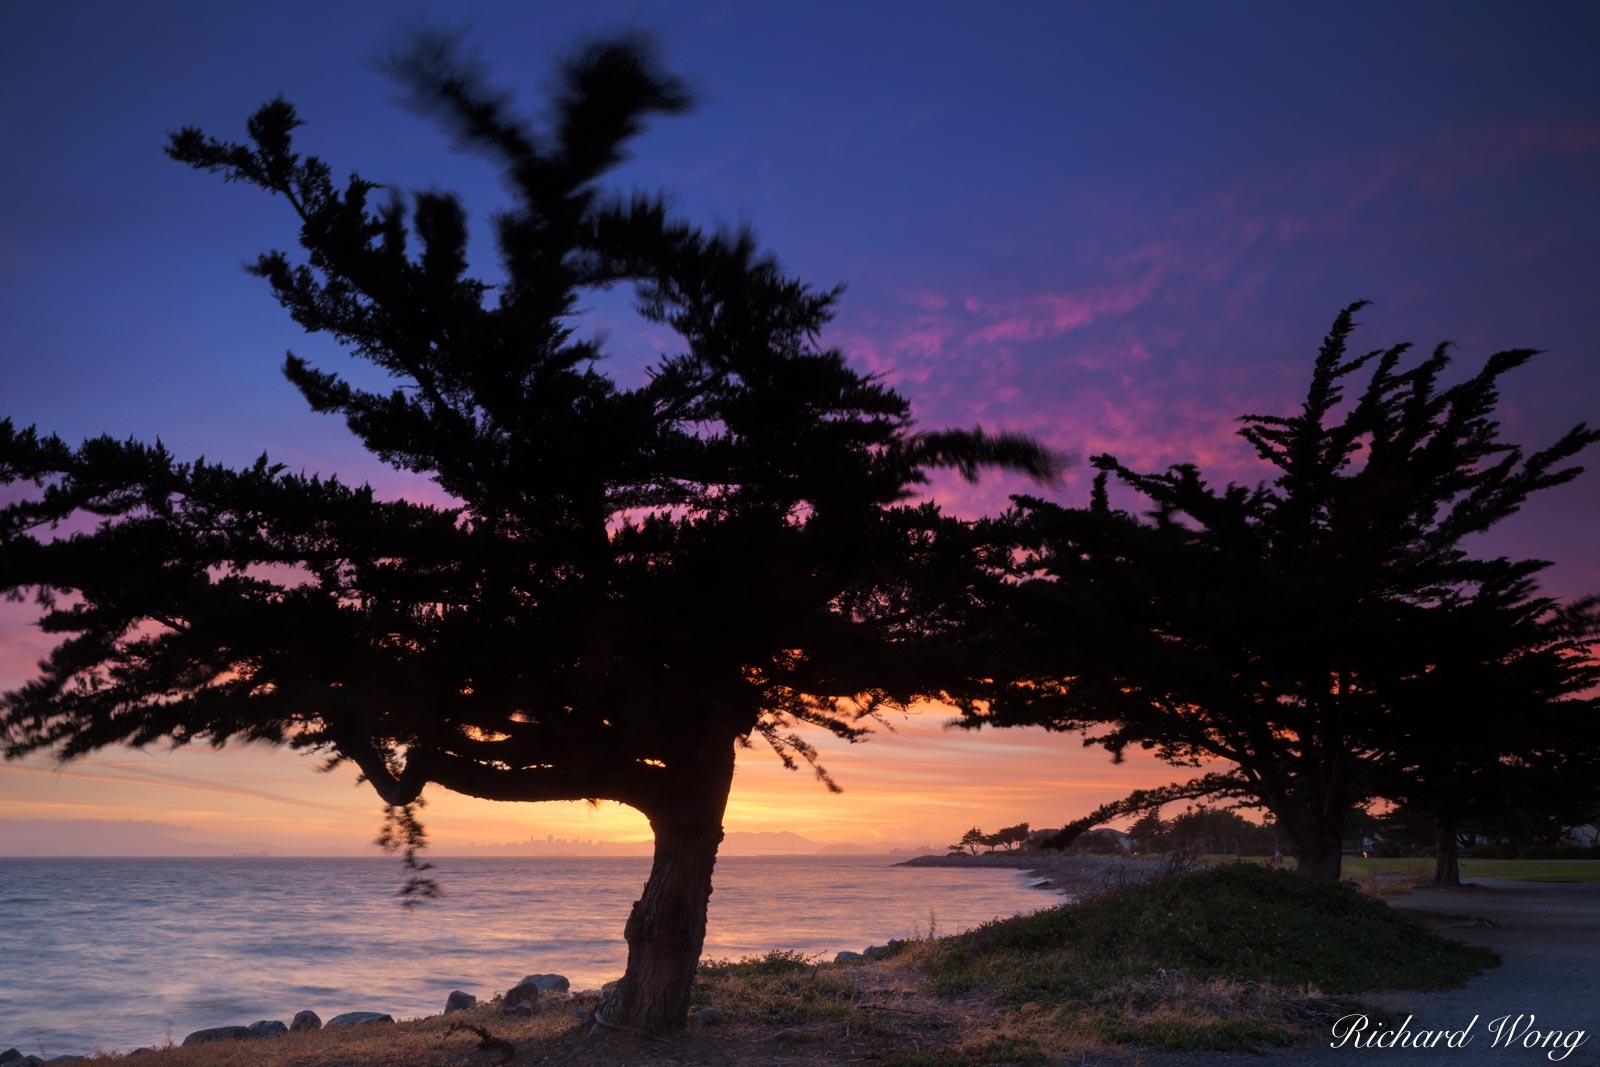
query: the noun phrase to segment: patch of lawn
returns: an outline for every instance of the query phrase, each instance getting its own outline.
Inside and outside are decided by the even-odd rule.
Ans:
[[[1600,859],[1480,859],[1462,858],[1460,863],[1463,880],[1484,879],[1502,879],[1541,882],[1571,883],[1600,881]],[[1410,880],[1428,882],[1432,877],[1434,860],[1421,857],[1367,857],[1352,856],[1342,859],[1342,877],[1358,880],[1376,875],[1400,875]],[[1236,857],[1224,855],[1207,855],[1202,861],[1215,866],[1240,862],[1264,866],[1269,862],[1263,857]],[[1287,869],[1294,869],[1294,859],[1286,859]]]
[[[1600,861],[1580,859],[1523,860],[1491,860],[1463,859],[1461,863],[1462,879],[1468,881],[1476,878],[1491,879],[1508,879],[1537,882],[1575,883],[1600,881]]]
[[[1575,883],[1600,881],[1600,859],[1481,859],[1461,858],[1460,863],[1463,882],[1478,879],[1502,879],[1541,882]],[[1428,858],[1410,857],[1345,857],[1342,864],[1343,877],[1357,880],[1376,875],[1401,875],[1411,880],[1427,882],[1432,878],[1434,861]],[[1233,862],[1233,857],[1207,857],[1207,861],[1219,864]],[[1245,858],[1244,862],[1263,864],[1267,861],[1256,858]],[[1291,858],[1288,863],[1291,870],[1294,864]]]

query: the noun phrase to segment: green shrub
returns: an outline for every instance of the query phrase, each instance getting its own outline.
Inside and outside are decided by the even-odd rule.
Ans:
[[[819,960],[792,950],[772,950],[763,955],[746,957],[736,961],[721,959],[703,960],[699,966],[699,973],[705,977],[746,977],[779,975],[812,970]]]
[[[1235,978],[1339,994],[1384,989],[1437,989],[1455,986],[1499,959],[1492,951],[1441,937],[1386,905],[1342,884],[1317,884],[1288,872],[1253,864],[1232,864],[1182,877],[1170,878],[1107,897],[989,924],[943,943],[929,969],[936,989],[944,994],[991,987],[1006,1001],[1085,1004],[1126,979],[1177,970],[1197,978]]]

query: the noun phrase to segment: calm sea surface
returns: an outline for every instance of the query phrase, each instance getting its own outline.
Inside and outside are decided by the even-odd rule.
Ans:
[[[621,975],[626,958],[621,928],[649,870],[647,858],[477,858],[436,860],[444,896],[437,902],[406,911],[397,904],[400,864],[390,859],[0,859],[0,1046],[48,1056],[160,1044],[201,1028],[289,1017],[306,1007],[327,1018],[346,1011],[373,1010],[404,1017],[438,1013],[453,988],[487,998],[529,973],[565,973],[575,989],[594,988]],[[853,857],[727,857],[718,861],[705,957],[736,958],[775,949],[827,954],[927,932],[931,917],[943,935],[995,918],[1052,906],[1058,898],[1031,888],[1022,871],[895,867],[890,859]]]

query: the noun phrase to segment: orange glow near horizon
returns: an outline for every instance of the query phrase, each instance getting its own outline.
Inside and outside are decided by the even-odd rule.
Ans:
[[[788,772],[762,744],[740,753],[724,826],[730,832],[793,832],[821,845],[942,848],[974,824],[988,830],[1025,821],[1037,828],[1056,826],[1135,789],[1172,781],[1182,774],[1142,754],[1115,766],[1101,750],[1083,748],[1078,738],[1035,729],[969,732],[947,728],[949,709],[927,708],[877,731],[867,743],[850,744],[827,735],[810,738],[844,793],[832,794],[805,769]],[[203,748],[163,751],[111,750],[61,767],[39,758],[0,766],[0,855],[37,853],[41,839],[53,850],[70,851],[79,833],[84,854],[114,850],[151,854],[269,850],[277,854],[371,854],[381,804],[349,769],[318,775],[313,761],[283,749],[241,745],[220,751]],[[435,854],[486,852],[508,854],[531,840],[646,844],[652,836],[643,815],[618,803],[500,804],[430,789],[423,817]]]
[[[989,830],[1026,821],[1038,828],[1058,826],[1130,791],[1186,777],[1138,751],[1118,766],[1100,749],[1085,749],[1077,736],[1034,729],[963,731],[946,727],[955,711],[930,705],[878,727],[868,741],[852,744],[819,730],[803,731],[844,793],[832,795],[804,766],[789,772],[759,739],[740,754],[725,821],[728,832],[794,832],[822,846],[943,847],[974,825]],[[381,802],[349,767],[321,775],[315,759],[262,745],[238,745],[219,750],[196,744],[179,750],[113,748],[61,767],[43,756],[0,765],[0,855],[61,854],[211,854],[267,850],[279,855],[377,854],[372,842],[380,826]],[[643,844],[652,838],[644,816],[617,803],[491,803],[430,788],[422,817],[435,854],[509,851],[508,846],[552,839]],[[25,621],[32,611],[25,605],[0,605],[0,679],[24,679],[49,648],[50,639]]]

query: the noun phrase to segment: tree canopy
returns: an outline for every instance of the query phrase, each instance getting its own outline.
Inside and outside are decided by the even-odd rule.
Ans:
[[[1500,379],[1536,355],[1527,349],[1497,353],[1473,376],[1447,386],[1448,345],[1407,366],[1407,345],[1352,356],[1347,349],[1359,303],[1341,312],[1317,356],[1306,398],[1295,415],[1245,415],[1239,433],[1278,474],[1271,484],[1213,487],[1191,463],[1144,475],[1103,454],[1090,507],[1076,510],[1025,497],[1005,520],[1007,549],[994,560],[1013,580],[1005,603],[1016,625],[1001,629],[1010,660],[988,700],[968,706],[967,723],[1083,730],[1118,757],[1130,744],[1150,749],[1169,763],[1205,771],[1191,781],[1137,793],[1079,820],[1067,832],[1172,801],[1214,796],[1268,808],[1293,844],[1302,871],[1318,879],[1338,877],[1343,820],[1351,808],[1425,777],[1427,788],[1447,789],[1441,742],[1470,721],[1462,762],[1482,769],[1537,758],[1553,740],[1598,751],[1590,649],[1596,630],[1593,602],[1564,606],[1536,597],[1531,579],[1546,563],[1476,558],[1470,539],[1514,514],[1530,495],[1570,481],[1582,470],[1569,461],[1600,435],[1582,424],[1531,455],[1502,440],[1495,417]],[[1107,480],[1113,477],[1151,504],[1145,519],[1111,508]],[[1346,385],[1364,372],[1366,384],[1347,398]]]
[[[1600,641],[1600,605],[1593,597],[1565,604],[1535,592],[1529,564],[1494,560],[1484,580],[1432,616],[1413,636],[1428,667],[1400,680],[1394,696],[1404,732],[1394,747],[1380,795],[1407,812],[1427,815],[1434,825],[1436,883],[1459,885],[1458,835],[1470,826],[1510,819],[1547,820],[1557,836],[1559,826],[1584,822],[1600,798],[1600,718],[1593,694],[1600,681],[1600,665],[1589,654]]]
[[[279,98],[251,115],[243,143],[183,128],[167,147],[174,160],[281,197],[299,223],[300,257],[272,250],[252,266],[302,328],[328,334],[396,382],[375,392],[290,354],[283,372],[316,411],[338,414],[376,457],[431,479],[457,502],[449,508],[377,497],[369,487],[291,471],[265,457],[246,469],[174,458],[162,445],[97,438],[79,444],[0,422],[0,484],[35,487],[0,511],[0,588],[38,596],[44,630],[59,639],[36,677],[0,700],[6,756],[45,751],[67,760],[112,744],[269,742],[354,764],[390,810],[392,834],[415,846],[421,834],[412,809],[429,785],[498,801],[612,799],[643,811],[657,835],[655,867],[628,924],[629,970],[600,1013],[604,1022],[651,1032],[683,1026],[736,747],[764,740],[790,765],[816,757],[798,727],[807,723],[853,740],[878,710],[963,683],[954,648],[973,611],[974,551],[968,528],[911,499],[932,468],[1004,465],[1048,476],[1052,459],[1029,440],[977,431],[915,432],[906,400],[818,340],[839,295],[793,279],[745,233],[710,234],[671,218],[659,197],[610,195],[600,183],[650,117],[684,111],[689,95],[638,40],[611,40],[578,51],[562,69],[545,129],[518,118],[439,42],[426,42],[393,63],[421,106],[501,167],[515,204],[494,220],[501,276],[489,280],[469,271],[466,209],[449,193],[377,196],[382,186],[295,151],[296,110]],[[632,285],[642,316],[673,331],[681,350],[663,355],[642,384],[621,383],[603,374],[600,343],[577,332],[581,293]]]

